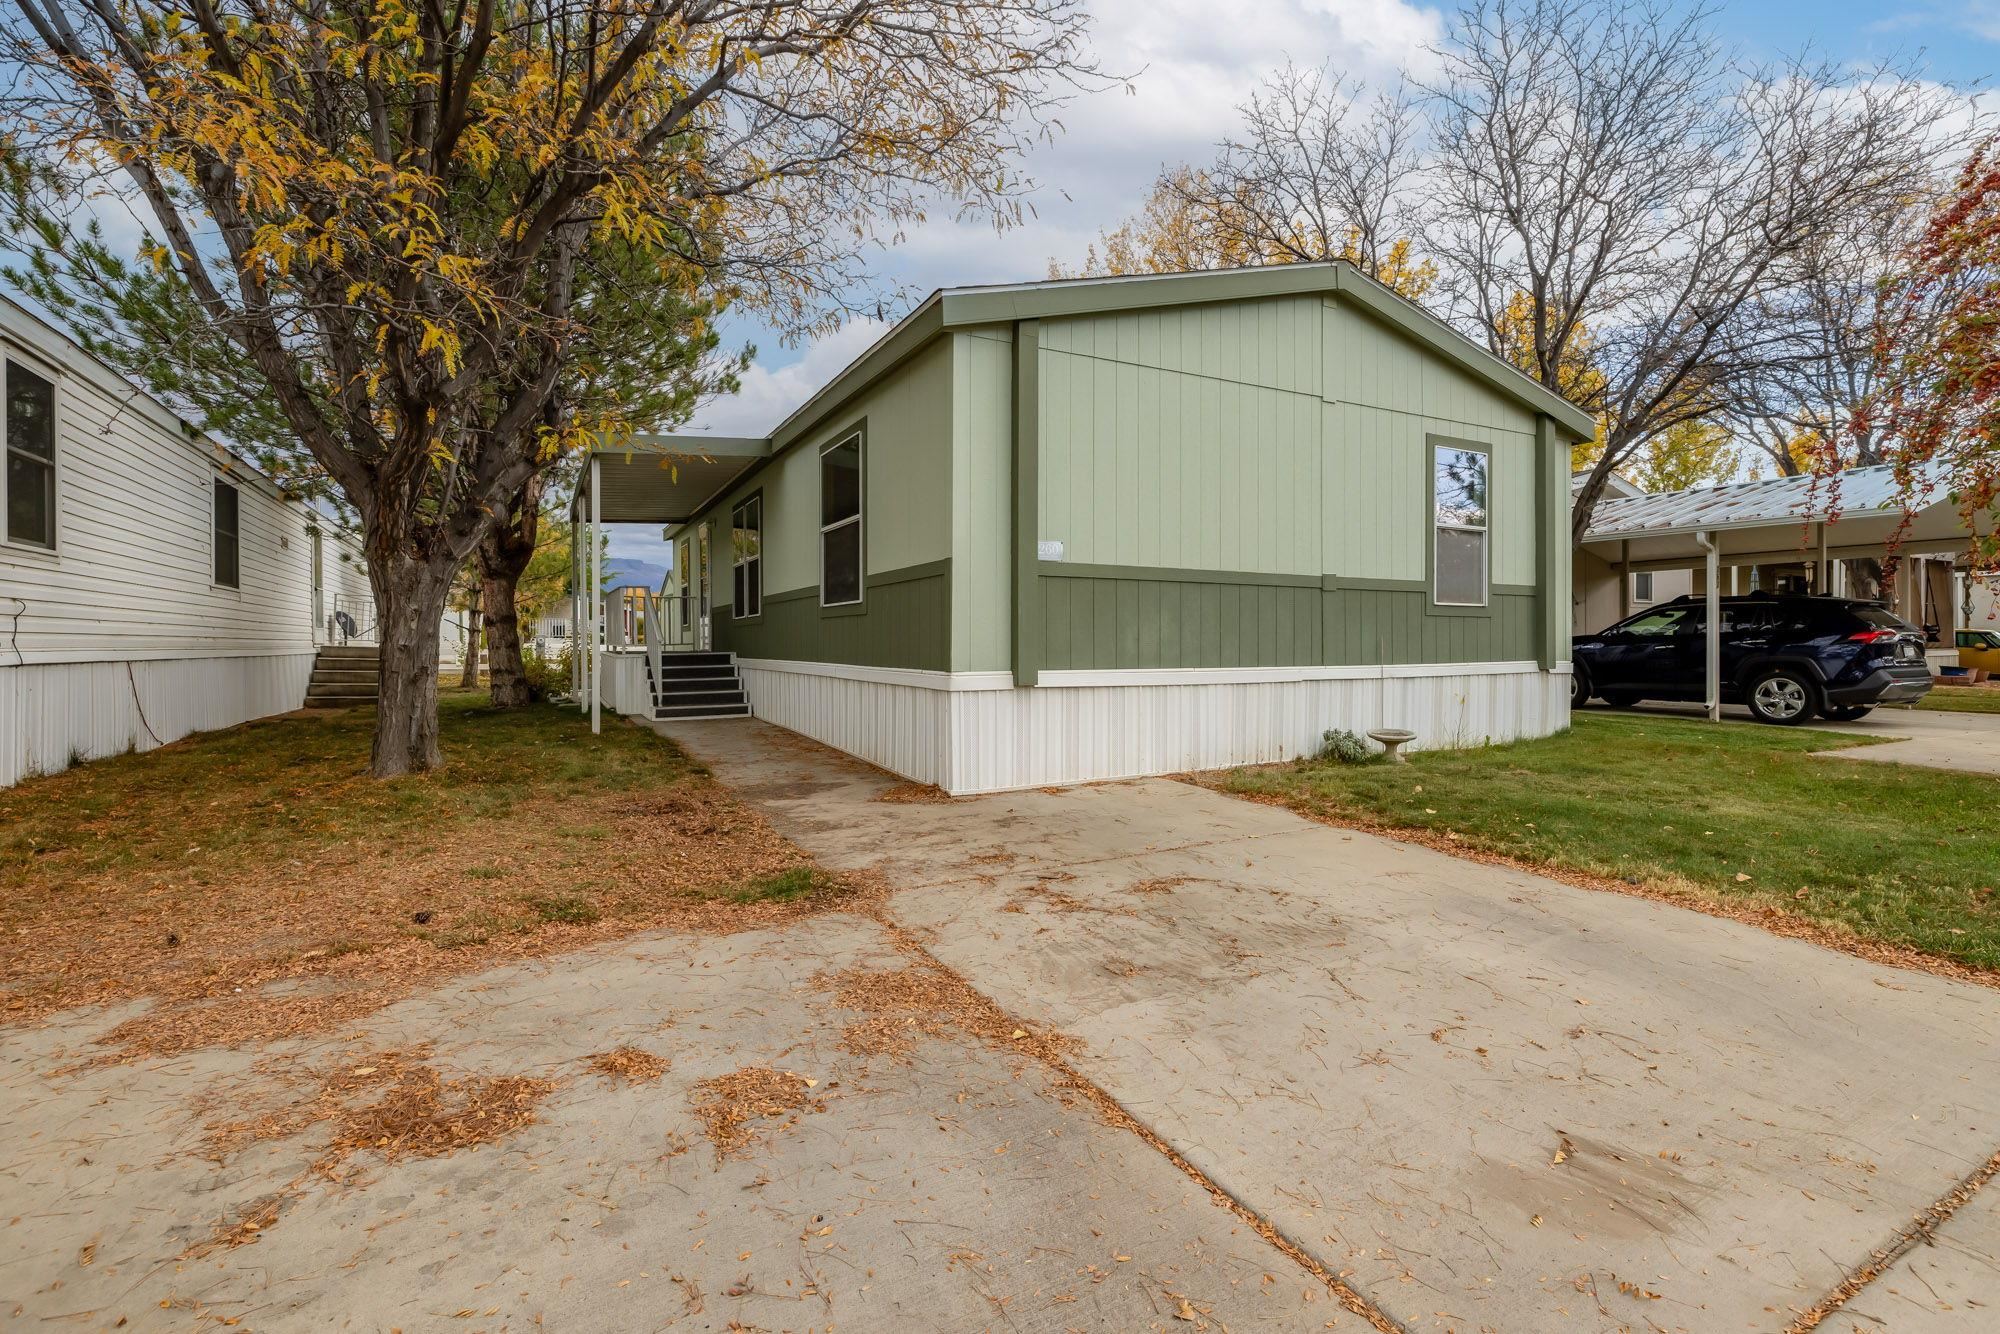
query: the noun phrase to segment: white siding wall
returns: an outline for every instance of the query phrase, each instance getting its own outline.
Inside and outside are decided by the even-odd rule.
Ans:
[[[56,546],[53,551],[8,543],[0,529],[0,785],[66,767],[73,757],[98,758],[300,706],[324,620],[314,615],[308,509],[283,499],[271,483],[207,442],[189,437],[170,413],[11,302],[0,299],[0,354],[55,382],[57,398]],[[236,486],[239,499],[239,588],[213,582],[213,482],[219,476]],[[340,591],[368,601],[366,573],[358,552],[329,531],[322,544],[325,611]]]

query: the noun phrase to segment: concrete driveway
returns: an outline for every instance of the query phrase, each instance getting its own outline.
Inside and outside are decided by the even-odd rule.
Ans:
[[[680,724],[669,730],[827,864],[872,870],[898,889],[887,911],[988,997],[1081,1043],[1075,1065],[1200,1170],[1405,1328],[1464,1330],[1778,1330],[1820,1302],[2000,1152],[2000,992],[1895,970],[1654,902],[1589,891],[1307,821],[1290,813],[1165,780],[918,804],[879,801],[892,779],[759,723]],[[1991,1217],[1971,1209],[1954,1218],[1956,1249],[1924,1253],[1925,1281],[1863,1288],[1843,1318],[1878,1310],[1951,1328],[1988,1328],[2000,1296]]]
[[[1900,763],[1972,773],[2000,775],[2000,715],[1883,707],[1854,722],[1815,721],[1807,725],[1813,730],[1836,731],[1881,739],[1883,744],[1825,751],[1818,754],[1848,760],[1884,763]],[[1653,701],[1630,710],[1613,710],[1599,703],[1589,706],[1593,712],[1636,712],[1698,717],[1704,714],[1700,705]],[[1724,720],[1756,726],[1742,706],[1724,705]]]

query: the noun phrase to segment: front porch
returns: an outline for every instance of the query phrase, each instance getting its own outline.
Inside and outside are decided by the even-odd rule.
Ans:
[[[670,568],[657,589],[628,584],[605,589],[603,567],[606,526],[615,523],[659,524],[664,530],[688,522],[719,493],[770,454],[768,440],[725,437],[636,436],[591,448],[569,506],[572,529],[572,614],[578,633],[572,661],[572,694],[598,732],[604,707],[625,715],[661,720],[747,716],[750,712],[732,654],[716,650],[712,623],[715,538],[710,523],[680,534],[672,546]]]

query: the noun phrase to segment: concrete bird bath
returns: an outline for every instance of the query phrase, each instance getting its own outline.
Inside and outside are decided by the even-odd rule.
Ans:
[[[1403,729],[1379,729],[1370,731],[1367,735],[1385,748],[1387,762],[1398,764],[1407,763],[1407,759],[1401,752],[1401,747],[1416,739],[1416,733]]]

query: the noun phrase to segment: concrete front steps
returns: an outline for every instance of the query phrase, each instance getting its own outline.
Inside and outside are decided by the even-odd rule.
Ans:
[[[749,716],[749,710],[732,654],[725,652],[691,652],[664,654],[660,680],[653,683],[655,719],[698,719]]]
[[[377,646],[371,645],[328,645],[318,649],[305,701],[306,708],[344,708],[376,705],[379,698],[379,659]]]

